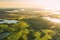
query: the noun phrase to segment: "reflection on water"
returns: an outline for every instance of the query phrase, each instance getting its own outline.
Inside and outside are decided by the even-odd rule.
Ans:
[[[48,20],[52,22],[59,23],[60,23],[60,19],[48,17],[43,17],[43,18]]]
[[[16,23],[20,21],[15,20],[10,20],[0,19],[0,24],[5,23],[11,24],[12,23]]]

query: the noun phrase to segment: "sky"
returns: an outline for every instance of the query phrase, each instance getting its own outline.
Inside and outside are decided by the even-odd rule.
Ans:
[[[0,0],[0,8],[43,8],[49,10],[59,10],[60,8],[60,0]]]

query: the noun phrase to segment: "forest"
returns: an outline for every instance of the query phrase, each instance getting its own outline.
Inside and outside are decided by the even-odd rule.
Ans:
[[[6,23],[0,24],[0,40],[60,40],[60,24],[56,24],[52,22],[48,21],[50,20],[43,19],[41,15],[29,15],[31,16],[27,15],[28,16],[24,15],[26,16],[21,15],[16,18],[18,19],[14,19],[19,21],[19,22],[14,24],[12,23],[13,24],[8,24]]]

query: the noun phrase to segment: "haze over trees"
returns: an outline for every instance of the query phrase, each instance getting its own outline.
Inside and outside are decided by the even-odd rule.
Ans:
[[[20,13],[20,12],[14,13],[14,12],[13,13],[7,13],[3,16],[3,18],[8,20],[16,20],[20,22],[14,24],[7,24],[8,23],[0,24],[0,40],[60,40],[60,31],[59,30],[60,30],[60,25],[59,24],[55,24],[56,23],[50,22],[49,20],[43,19],[42,17],[44,17],[48,12],[45,14],[45,12],[42,12],[43,13],[43,15],[40,12],[39,13],[38,12],[34,14],[33,13],[32,11],[35,11],[31,9],[26,9],[26,11],[24,13],[23,12]],[[5,12],[7,10],[7,11],[17,10],[17,9],[2,9],[2,10],[0,10],[2,13],[0,13],[0,16],[1,14],[3,15]],[[12,14],[15,14],[15,15],[12,15]],[[4,35],[4,34],[7,34],[7,35]],[[30,14],[30,13],[32,13]],[[8,16],[6,17],[6,16]],[[41,11],[41,10],[40,11]],[[4,11],[4,12],[3,11]],[[3,14],[2,14],[3,13]],[[37,14],[38,13],[38,14]]]

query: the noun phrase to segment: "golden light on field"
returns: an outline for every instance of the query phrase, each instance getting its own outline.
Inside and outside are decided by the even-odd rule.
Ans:
[[[56,23],[60,23],[60,19],[48,17],[44,17],[42,18],[47,19],[52,22]]]

